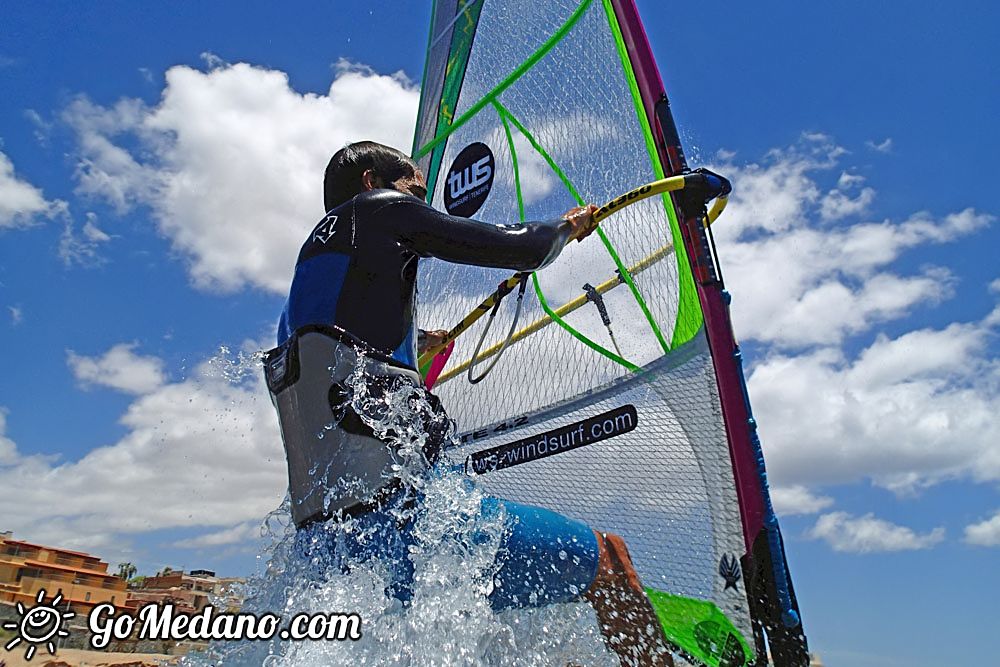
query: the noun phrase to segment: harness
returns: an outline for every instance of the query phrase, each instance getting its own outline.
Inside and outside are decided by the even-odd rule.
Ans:
[[[370,424],[378,418],[379,399],[397,391],[419,391],[431,406],[430,414],[419,413],[417,426],[428,435],[422,447],[419,464],[424,470],[434,464],[452,427],[437,398],[425,391],[419,374],[338,327],[311,325],[296,330],[281,346],[264,353],[265,380],[278,416],[288,467],[292,517],[297,527],[335,516],[353,516],[376,509],[406,486],[400,475],[400,465],[413,471],[413,460],[404,460],[399,451],[405,444],[400,437],[378,437]],[[366,401],[355,400],[357,382],[363,383]],[[360,369],[360,380],[348,382]]]

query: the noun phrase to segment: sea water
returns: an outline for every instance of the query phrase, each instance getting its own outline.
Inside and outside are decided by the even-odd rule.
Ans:
[[[420,504],[393,509],[399,522],[413,521],[413,538],[407,552],[396,555],[409,560],[413,569],[412,597],[404,603],[390,592],[393,570],[402,564],[385,558],[359,559],[326,557],[324,548],[339,541],[375,539],[357,519],[333,519],[310,530],[305,550],[291,522],[288,500],[263,521],[264,546],[257,571],[247,581],[242,612],[280,615],[286,619],[299,613],[358,614],[362,620],[360,640],[284,640],[213,642],[207,651],[189,655],[182,664],[197,667],[216,665],[281,667],[355,665],[618,665],[618,659],[605,648],[592,607],[586,603],[555,604],[540,608],[494,611],[487,600],[498,568],[497,557],[506,527],[504,515],[484,517],[479,507],[485,491],[464,472],[439,466],[429,475],[421,457],[427,434],[418,424],[434,411],[422,389],[400,381],[387,392],[369,393],[360,366],[349,382],[353,409],[381,437],[401,454],[394,473],[419,492]],[[259,363],[259,356],[222,364],[221,373],[237,382],[245,377],[242,366]]]

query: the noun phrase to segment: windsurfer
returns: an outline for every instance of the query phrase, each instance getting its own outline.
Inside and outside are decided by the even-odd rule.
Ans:
[[[346,381],[359,359],[375,392],[386,378],[401,378],[419,385],[416,367],[417,352],[439,343],[443,332],[418,332],[413,321],[418,259],[432,256],[445,261],[530,272],[551,263],[570,240],[582,240],[595,230],[594,206],[573,208],[557,221],[495,226],[440,213],[424,202],[427,187],[421,172],[403,152],[372,142],[358,142],[337,151],[326,169],[324,191],[326,214],[309,235],[299,255],[290,292],[278,326],[278,347],[266,356],[268,384],[278,410],[289,468],[292,515],[301,536],[332,516],[350,515],[378,537],[365,543],[344,546],[355,558],[381,558],[396,561],[392,594],[405,602],[414,570],[406,554],[412,537],[390,509],[404,497],[411,503],[420,499],[391,474],[394,452],[345,407]],[[587,599],[596,611],[607,646],[619,655],[623,664],[650,665],[673,664],[657,629],[659,624],[621,538],[544,509],[487,496],[482,507],[484,516],[502,512],[508,525],[489,602],[496,609]],[[428,436],[423,447],[423,463],[429,471],[438,458],[447,431],[447,416],[434,395],[423,392],[432,408],[422,425]],[[335,425],[321,442],[315,436],[326,422]],[[351,362],[331,366],[331,357]]]

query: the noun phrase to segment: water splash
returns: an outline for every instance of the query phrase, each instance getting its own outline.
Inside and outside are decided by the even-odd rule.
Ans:
[[[191,667],[261,665],[269,667],[356,665],[618,665],[617,659],[605,649],[592,608],[585,603],[561,604],[538,609],[495,612],[487,601],[498,567],[497,554],[507,527],[503,513],[485,516],[480,508],[484,493],[466,474],[438,467],[428,474],[426,451],[429,423],[446,429],[447,437],[453,437],[454,430],[420,387],[397,377],[390,384],[375,386],[365,376],[360,362],[348,381],[350,407],[384,441],[399,453],[394,472],[408,487],[408,502],[395,503],[388,512],[399,525],[411,524],[406,547],[392,558],[357,557],[347,545],[369,544],[378,548],[388,537],[363,519],[335,518],[297,533],[291,521],[289,499],[266,518],[261,530],[266,545],[258,558],[258,571],[247,581],[243,611],[257,614],[278,613],[286,620],[295,613],[358,613],[361,617],[363,638],[357,641],[249,641],[213,643],[206,653],[187,656],[181,663]],[[401,569],[411,573],[407,596],[395,592]]]
[[[259,375],[264,352],[260,351],[252,351],[241,350],[235,355],[227,345],[220,345],[217,354],[209,359],[206,366],[206,374],[210,377],[219,377],[233,385],[240,385],[252,380],[256,380]]]

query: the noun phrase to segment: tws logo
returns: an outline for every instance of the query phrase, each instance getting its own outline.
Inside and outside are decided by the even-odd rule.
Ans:
[[[495,174],[495,160],[492,152],[486,144],[477,141],[463,149],[455,159],[446,177],[444,200],[446,210],[451,214],[464,217],[471,217],[481,208],[490,192]]]
[[[491,156],[485,156],[475,162],[470,166],[460,171],[450,173],[448,179],[450,196],[453,200],[488,181],[492,177],[493,173],[491,162]]]

